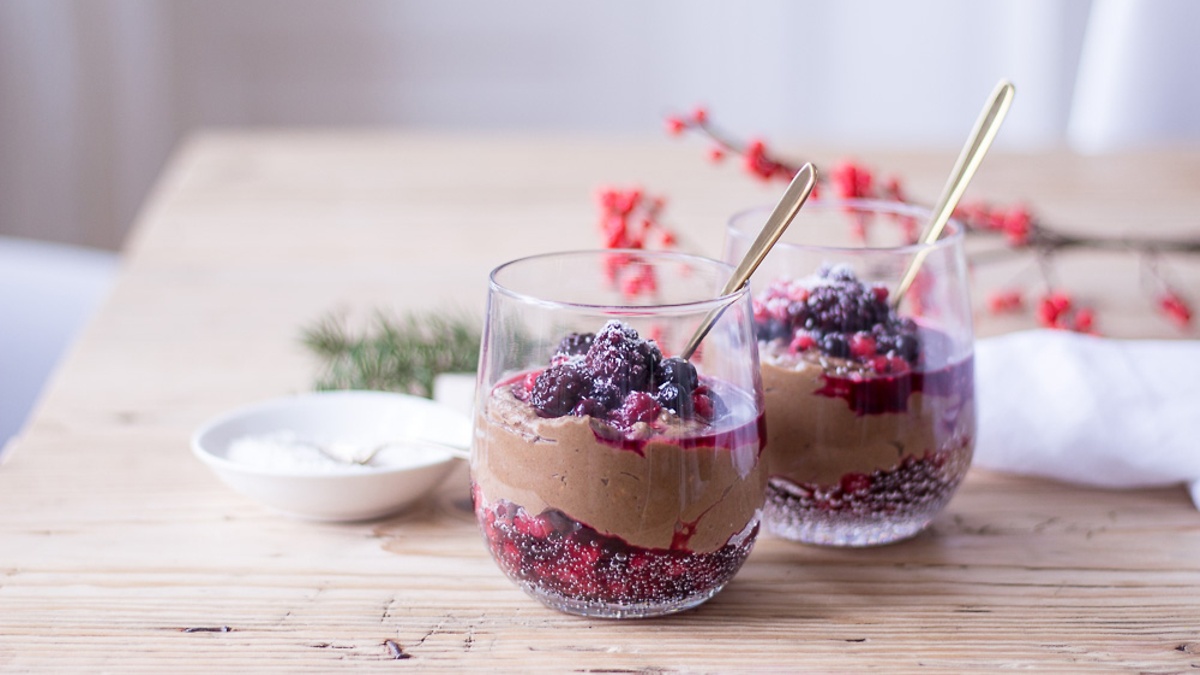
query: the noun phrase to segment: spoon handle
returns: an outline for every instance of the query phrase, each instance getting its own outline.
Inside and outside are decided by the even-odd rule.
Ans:
[[[917,241],[922,244],[929,244],[937,240],[991,145],[1012,102],[1016,90],[1008,80],[1001,80],[993,91],[958,158],[929,222]],[[927,249],[921,249],[910,263],[892,299],[893,307],[897,307],[914,280],[927,253]]]
[[[796,174],[766,222],[762,230],[732,274],[721,295],[726,296],[743,287],[794,218],[811,193],[816,181],[816,170],[811,163],[806,163]],[[689,359],[728,305],[723,305],[709,312],[682,352],[681,357],[685,360]]]

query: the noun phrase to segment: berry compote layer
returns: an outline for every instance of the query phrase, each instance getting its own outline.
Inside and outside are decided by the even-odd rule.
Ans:
[[[922,530],[949,500],[970,466],[975,426],[973,364],[969,355],[956,357],[949,337],[896,314],[888,305],[886,288],[862,284],[848,267],[832,267],[806,280],[777,280],[755,299],[755,321],[759,340],[768,431],[767,454],[770,475],[764,521],[768,530],[786,538],[813,543],[856,546],[880,544],[907,538]]]
[[[609,322],[599,333],[566,336],[547,368],[524,373],[494,387],[484,408],[473,468],[475,510],[490,549],[499,566],[533,596],[556,609],[595,616],[651,616],[694,607],[719,591],[739,569],[755,542],[764,494],[767,466],[760,460],[764,423],[749,394],[699,375],[689,362],[663,357],[657,347],[620,322]]]

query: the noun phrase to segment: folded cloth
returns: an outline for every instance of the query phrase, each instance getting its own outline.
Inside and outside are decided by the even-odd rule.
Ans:
[[[1116,340],[1062,331],[1034,330],[977,340],[975,361],[979,428],[974,462],[975,466],[1104,487],[1138,487],[1187,483],[1193,500],[1200,509],[1200,341]]]

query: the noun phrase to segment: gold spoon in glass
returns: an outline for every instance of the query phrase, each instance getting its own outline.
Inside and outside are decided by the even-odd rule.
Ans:
[[[768,219],[762,230],[734,271],[729,281],[721,292],[721,296],[726,296],[743,287],[794,218],[811,193],[816,181],[816,170],[811,163],[806,163],[796,174]],[[689,360],[728,305],[726,304],[712,310],[704,319],[679,356],[684,360]]]
[[[1010,106],[1015,92],[1014,86],[1006,80],[1001,80],[997,85],[959,156],[928,224],[918,239],[918,243],[928,245],[937,240],[991,145]],[[928,248],[921,248],[911,262],[891,300],[893,309],[897,308],[914,280],[928,252]]]

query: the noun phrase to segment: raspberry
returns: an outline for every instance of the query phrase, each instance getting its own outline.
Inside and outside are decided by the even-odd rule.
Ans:
[[[870,489],[871,483],[871,477],[862,473],[852,472],[843,475],[840,481],[840,487],[843,492],[848,494],[863,493]]]
[[[700,393],[695,393],[692,397],[692,405],[698,416],[704,419],[713,419],[715,412],[712,399],[708,395]]]
[[[795,353],[805,351],[815,346],[816,342],[810,334],[801,332],[796,334],[789,346],[789,351]]]
[[[859,332],[854,334],[849,341],[849,346],[851,354],[857,359],[864,360],[874,356],[876,353],[876,340],[868,333]]]
[[[644,392],[634,391],[629,394],[621,407],[613,411],[609,417],[609,421],[615,426],[626,429],[630,428],[637,422],[651,423],[656,419],[662,407],[653,397]]]

